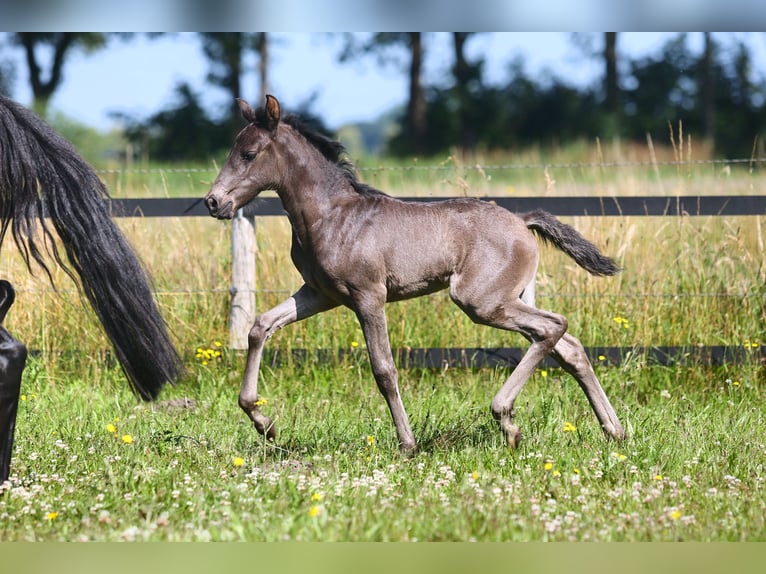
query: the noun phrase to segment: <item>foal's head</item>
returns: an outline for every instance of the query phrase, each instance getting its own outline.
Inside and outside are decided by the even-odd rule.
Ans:
[[[264,108],[256,111],[248,103],[241,99],[237,100],[241,114],[249,124],[238,134],[226,162],[205,198],[205,203],[211,215],[220,219],[231,219],[237,210],[247,204],[265,189],[275,189],[279,187],[281,178],[275,143],[281,115],[280,105],[277,99],[269,95]]]

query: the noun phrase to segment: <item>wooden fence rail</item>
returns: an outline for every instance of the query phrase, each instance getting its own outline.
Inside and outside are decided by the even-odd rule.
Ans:
[[[557,216],[749,216],[766,215],[766,195],[742,196],[707,195],[703,196],[561,197],[481,197],[513,212],[522,212],[541,208]],[[275,197],[257,198],[239,212],[232,225],[232,273],[230,317],[230,348],[245,349],[247,345],[247,333],[255,317],[255,217],[284,215],[280,200]],[[766,344],[754,347],[736,346],[652,347],[643,348],[621,347],[594,347],[585,349],[593,363],[616,365],[637,356],[657,364],[702,364],[715,365],[756,361],[766,365]],[[524,351],[514,348],[445,348],[441,349],[395,349],[399,365],[410,367],[441,368],[448,367],[479,367],[516,364]],[[139,198],[139,199],[111,199],[111,211],[114,217],[210,217],[201,198]],[[294,350],[287,356],[277,349],[266,354],[265,361],[273,363],[309,355],[307,350]],[[318,360],[342,359],[354,352],[321,350],[313,353]],[[415,197],[401,199],[420,202],[447,199],[438,197]]]
[[[734,216],[766,214],[766,195],[740,196],[716,195],[706,196],[648,196],[614,197],[587,196],[581,197],[481,197],[513,212],[523,212],[540,208],[558,216]],[[207,210],[200,198],[143,198],[139,199],[113,199],[111,203],[113,215],[117,217],[169,217],[208,216]],[[277,197],[265,197],[256,199],[243,209],[245,217],[276,216],[285,214]],[[420,202],[447,199],[438,197],[415,197],[401,199]]]

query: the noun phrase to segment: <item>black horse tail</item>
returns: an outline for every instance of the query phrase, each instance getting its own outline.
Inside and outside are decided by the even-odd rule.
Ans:
[[[537,210],[521,215],[527,227],[537,234],[543,241],[548,242],[571,257],[575,262],[591,274],[598,276],[613,276],[621,270],[612,259],[602,254],[597,247],[583,237],[580,233],[570,226],[560,221],[550,213],[542,210]]]
[[[10,226],[13,238],[30,270],[32,260],[40,265],[53,283],[52,276],[43,256],[48,253],[73,279],[92,306],[114,348],[117,357],[134,391],[146,401],[156,398],[164,384],[175,380],[182,374],[182,362],[155,303],[147,274],[125,238],[110,216],[107,189],[93,170],[66,140],[32,112],[0,95],[0,247]],[[51,223],[64,248],[68,263],[63,260],[51,228]]]

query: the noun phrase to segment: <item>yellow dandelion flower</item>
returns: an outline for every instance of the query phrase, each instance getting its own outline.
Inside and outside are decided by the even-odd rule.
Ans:
[[[621,453],[615,452],[613,452],[612,455],[615,458],[620,461],[622,461],[626,459],[627,457],[627,455]]]
[[[242,457],[233,457],[232,462],[235,467],[239,467],[243,466],[245,461]]]
[[[354,340],[350,342],[350,346],[353,348],[355,348],[359,347],[359,342],[358,342]]]
[[[553,466],[552,462],[548,461],[544,464],[544,467],[543,467],[545,471],[550,471],[553,467]]]
[[[629,322],[626,318],[619,316],[613,318],[613,321],[623,328],[629,328]]]
[[[315,492],[311,497],[311,501],[316,502],[317,502],[321,501],[323,497],[321,493],[317,492]]]
[[[552,474],[557,477],[561,474],[559,470],[554,470]]]
[[[268,404],[268,400],[264,398],[259,398],[261,399],[256,400],[255,405],[259,407]]]
[[[574,473],[579,475],[580,473],[580,472],[579,468],[575,467],[574,469],[573,467],[573,471]]]
[[[109,422],[106,426],[107,433],[108,432],[113,434],[117,432],[117,430],[114,424],[110,423]]]
[[[598,358],[599,361],[605,361],[606,359],[607,358],[603,355],[599,355]]]
[[[541,369],[540,374],[543,378],[546,378],[548,375],[548,371],[546,370],[542,370]]]
[[[659,481],[663,480],[663,479],[662,475],[658,473],[654,476],[654,480]]]
[[[673,520],[678,520],[680,517],[681,519],[682,513],[678,510],[674,510],[674,511],[670,513],[670,518]]]
[[[475,481],[479,479],[479,474],[477,471],[473,471],[471,477],[472,475],[473,480]]]
[[[134,441],[133,437],[131,435],[127,434],[123,435],[122,435],[121,439],[123,443],[128,444],[132,444]]]
[[[570,422],[566,421],[564,425],[563,432],[575,432],[577,429],[575,425]]]
[[[23,401],[27,401],[27,395],[23,394],[20,396],[20,400]]]
[[[317,517],[321,512],[321,507],[317,505],[312,505],[309,510],[309,516],[313,517]]]
[[[215,341],[214,344],[214,346],[218,347],[222,347],[222,343],[219,341]]]
[[[370,445],[374,445],[376,441],[375,437],[371,435],[368,435],[366,439],[367,444]]]
[[[57,512],[48,512],[46,516],[46,520],[51,521],[56,519],[59,515],[59,513]]]

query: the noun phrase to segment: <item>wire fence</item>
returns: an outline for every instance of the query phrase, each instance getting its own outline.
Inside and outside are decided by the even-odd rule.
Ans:
[[[583,162],[538,162],[493,164],[444,162],[440,164],[430,165],[419,164],[388,166],[357,166],[356,170],[360,172],[405,171],[453,171],[459,169],[480,171],[485,170],[566,169],[618,168],[637,167],[670,167],[689,166],[758,165],[766,163],[766,158],[752,157],[754,158],[665,160],[638,160]],[[208,167],[148,168],[128,168],[98,169],[95,173],[104,174],[150,174],[173,173],[217,173],[220,168],[213,166]]]
[[[512,211],[520,212],[540,208],[560,216],[732,216],[766,216],[766,195],[707,195],[697,196],[675,195],[671,196],[602,196],[481,197]],[[717,365],[756,362],[766,365],[766,345],[751,346],[590,347],[585,350],[594,364],[619,365],[639,357],[651,363],[666,365],[693,364]],[[477,171],[483,173],[498,170],[524,170],[652,168],[694,166],[748,166],[751,172],[765,162],[766,158],[738,158],[734,159],[621,161],[479,164],[461,164],[453,161],[435,165],[364,166],[356,168],[363,173],[424,171],[431,172]],[[520,358],[524,349],[510,348],[449,348],[413,349],[395,349],[397,361],[401,366],[432,368],[514,366]],[[200,197],[156,198],[118,198],[110,200],[112,213],[115,217],[209,217]],[[636,293],[625,292],[600,294],[599,298],[648,299],[736,298],[740,300],[762,298],[763,292],[740,292],[670,293],[666,292]],[[314,358],[325,361],[344,360],[347,351],[293,349],[286,353],[277,349],[269,352],[264,360],[271,364],[303,358],[312,353],[321,355]],[[96,170],[100,174],[216,174],[219,168],[211,167],[132,168]],[[256,198],[244,211],[246,217],[268,217],[284,215],[279,199],[274,197]],[[156,290],[157,296],[231,295],[231,288]],[[583,294],[562,292],[550,293],[540,290],[537,298],[578,298]],[[289,295],[291,290],[249,289],[252,294],[274,294]],[[430,201],[434,198],[412,197],[398,197],[410,201]],[[52,288],[29,289],[33,293],[54,292]]]

